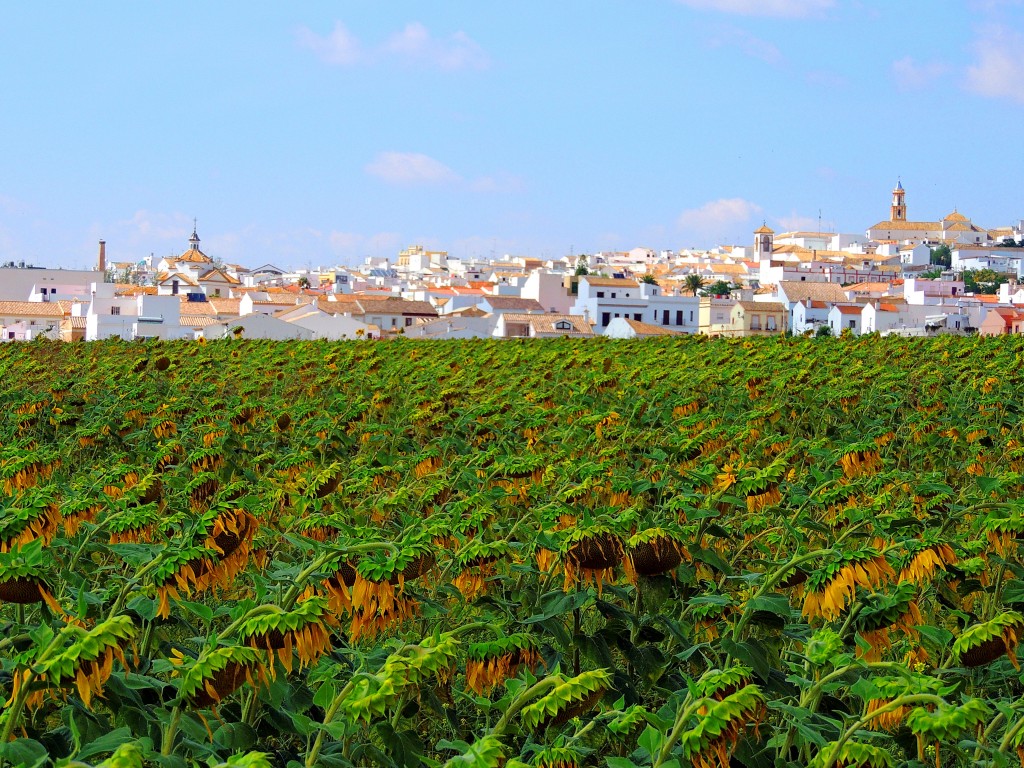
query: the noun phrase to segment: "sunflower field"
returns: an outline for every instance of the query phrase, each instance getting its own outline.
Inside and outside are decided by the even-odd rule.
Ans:
[[[442,768],[712,768],[720,766],[1003,766],[1024,764],[1024,682],[1015,652],[1024,632],[1024,411],[1021,342],[1015,338],[881,338],[716,340],[419,342],[11,343],[0,348],[0,764],[21,766],[178,766]]]

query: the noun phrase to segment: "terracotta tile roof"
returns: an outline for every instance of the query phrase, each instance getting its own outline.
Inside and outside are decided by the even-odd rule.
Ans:
[[[581,277],[581,281],[586,280],[589,285],[599,287],[638,287],[639,283],[635,280],[620,278],[607,278],[587,275]]]
[[[17,301],[0,301],[0,316],[50,317],[64,317],[70,307],[65,306],[66,302],[39,302]]]
[[[210,325],[216,324],[217,320],[213,316],[190,314],[180,314],[179,324],[183,327],[188,327],[196,329],[204,328]]]
[[[535,333],[544,333],[574,336],[593,336],[593,330],[582,315],[570,315],[553,313],[533,315],[528,314],[508,313],[504,315],[506,327],[510,324],[519,324],[531,326]],[[558,329],[554,326],[561,321],[569,322],[573,329],[569,330]]]
[[[869,228],[869,230],[900,231],[938,231],[942,229],[940,222],[922,222],[900,221],[883,221]]]
[[[750,311],[759,311],[785,313],[787,311],[785,306],[781,303],[775,302],[747,301],[737,301],[736,305],[741,307],[745,310]]]
[[[890,284],[886,282],[864,282],[858,284],[846,286],[844,289],[845,291],[857,293],[882,291],[889,290]]]
[[[509,296],[490,296],[482,300],[496,310],[542,311],[545,309],[537,300],[519,297]]]
[[[681,335],[683,332],[667,327],[643,322],[625,318],[626,323],[631,327],[638,336],[654,336]]]
[[[215,314],[227,316],[238,316],[240,311],[240,305],[241,299],[237,298],[213,298],[204,303],[209,304]]]
[[[213,259],[205,254],[197,248],[195,249],[190,248],[176,258],[177,260],[192,263],[213,263]]]
[[[780,290],[785,292],[785,296],[792,302],[803,300],[813,300],[833,303],[846,302],[847,298],[841,286],[837,283],[793,281],[781,281]]]
[[[839,305],[835,307],[841,314],[846,315],[861,314],[864,306],[858,305]]]
[[[161,283],[176,280],[190,286],[198,286],[198,283],[189,277],[181,273],[176,272],[172,273],[168,272],[164,272],[157,275],[156,280],[157,283]]]
[[[202,281],[209,281],[218,279],[229,284],[235,285],[239,285],[240,281],[236,278],[228,274],[221,269],[213,268],[200,275],[199,280]]]
[[[120,296],[147,295],[157,295],[157,288],[154,286],[142,286],[130,284],[114,283],[115,295]]]

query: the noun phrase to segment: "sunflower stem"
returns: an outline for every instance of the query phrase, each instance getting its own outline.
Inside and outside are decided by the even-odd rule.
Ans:
[[[179,704],[173,708],[170,720],[164,733],[161,748],[161,756],[167,756],[171,755],[178,728],[182,714],[182,706]]]
[[[653,762],[652,768],[659,768],[667,759],[672,749],[690,718],[698,709],[705,699],[701,698],[686,705],[684,700],[684,705],[678,713],[672,729],[663,743],[658,755],[657,760]]]
[[[513,717],[533,699],[545,692],[560,680],[556,677],[549,675],[518,695],[491,731],[491,735],[499,737],[503,735]]]

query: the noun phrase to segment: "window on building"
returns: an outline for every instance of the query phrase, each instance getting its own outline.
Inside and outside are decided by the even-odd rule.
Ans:
[[[221,289],[218,288],[214,290],[214,297],[220,298],[221,294]]]
[[[669,310],[663,310],[662,315],[662,325],[669,325],[669,314],[670,316]]]
[[[777,330],[776,319],[774,316],[768,316],[766,323],[766,327],[768,331],[773,331]]]
[[[641,322],[642,320],[642,313],[634,313],[633,318],[636,321]]]
[[[750,322],[750,326],[751,330],[761,330],[761,316],[756,314],[751,316]]]
[[[617,295],[616,292],[611,292],[611,298],[614,299],[618,296]]]
[[[675,325],[680,327],[683,323],[683,310],[676,310],[676,318]]]
[[[391,320],[391,327],[396,327],[397,323],[396,318],[392,317]]]
[[[690,310],[689,315],[689,321],[692,323],[694,319],[693,312],[694,311]]]
[[[172,280],[172,295],[178,295],[179,291],[179,280]]]
[[[851,318],[848,322],[848,328],[853,329],[857,328],[856,327],[856,320]]]
[[[603,312],[601,316],[601,324],[603,328],[609,325],[611,317],[611,314],[608,312]]]
[[[112,306],[110,312],[111,315],[120,315],[121,313],[121,308],[118,306]]]
[[[411,326],[413,322],[413,318],[409,317],[405,317],[405,326],[407,327]]]
[[[597,298],[604,298],[605,296],[605,292],[603,291],[598,291],[596,294]]]
[[[563,330],[567,331],[572,329],[572,326],[570,322],[564,320],[556,321],[555,328],[558,330]]]

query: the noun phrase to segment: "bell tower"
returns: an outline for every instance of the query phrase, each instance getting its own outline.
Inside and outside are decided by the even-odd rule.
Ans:
[[[891,221],[896,222],[901,222],[906,221],[906,213],[905,192],[899,180],[897,186],[893,191],[893,198],[891,208]]]
[[[755,239],[754,247],[755,257],[755,261],[770,261],[772,255],[774,244],[774,231],[765,224],[761,227],[754,231]]]

